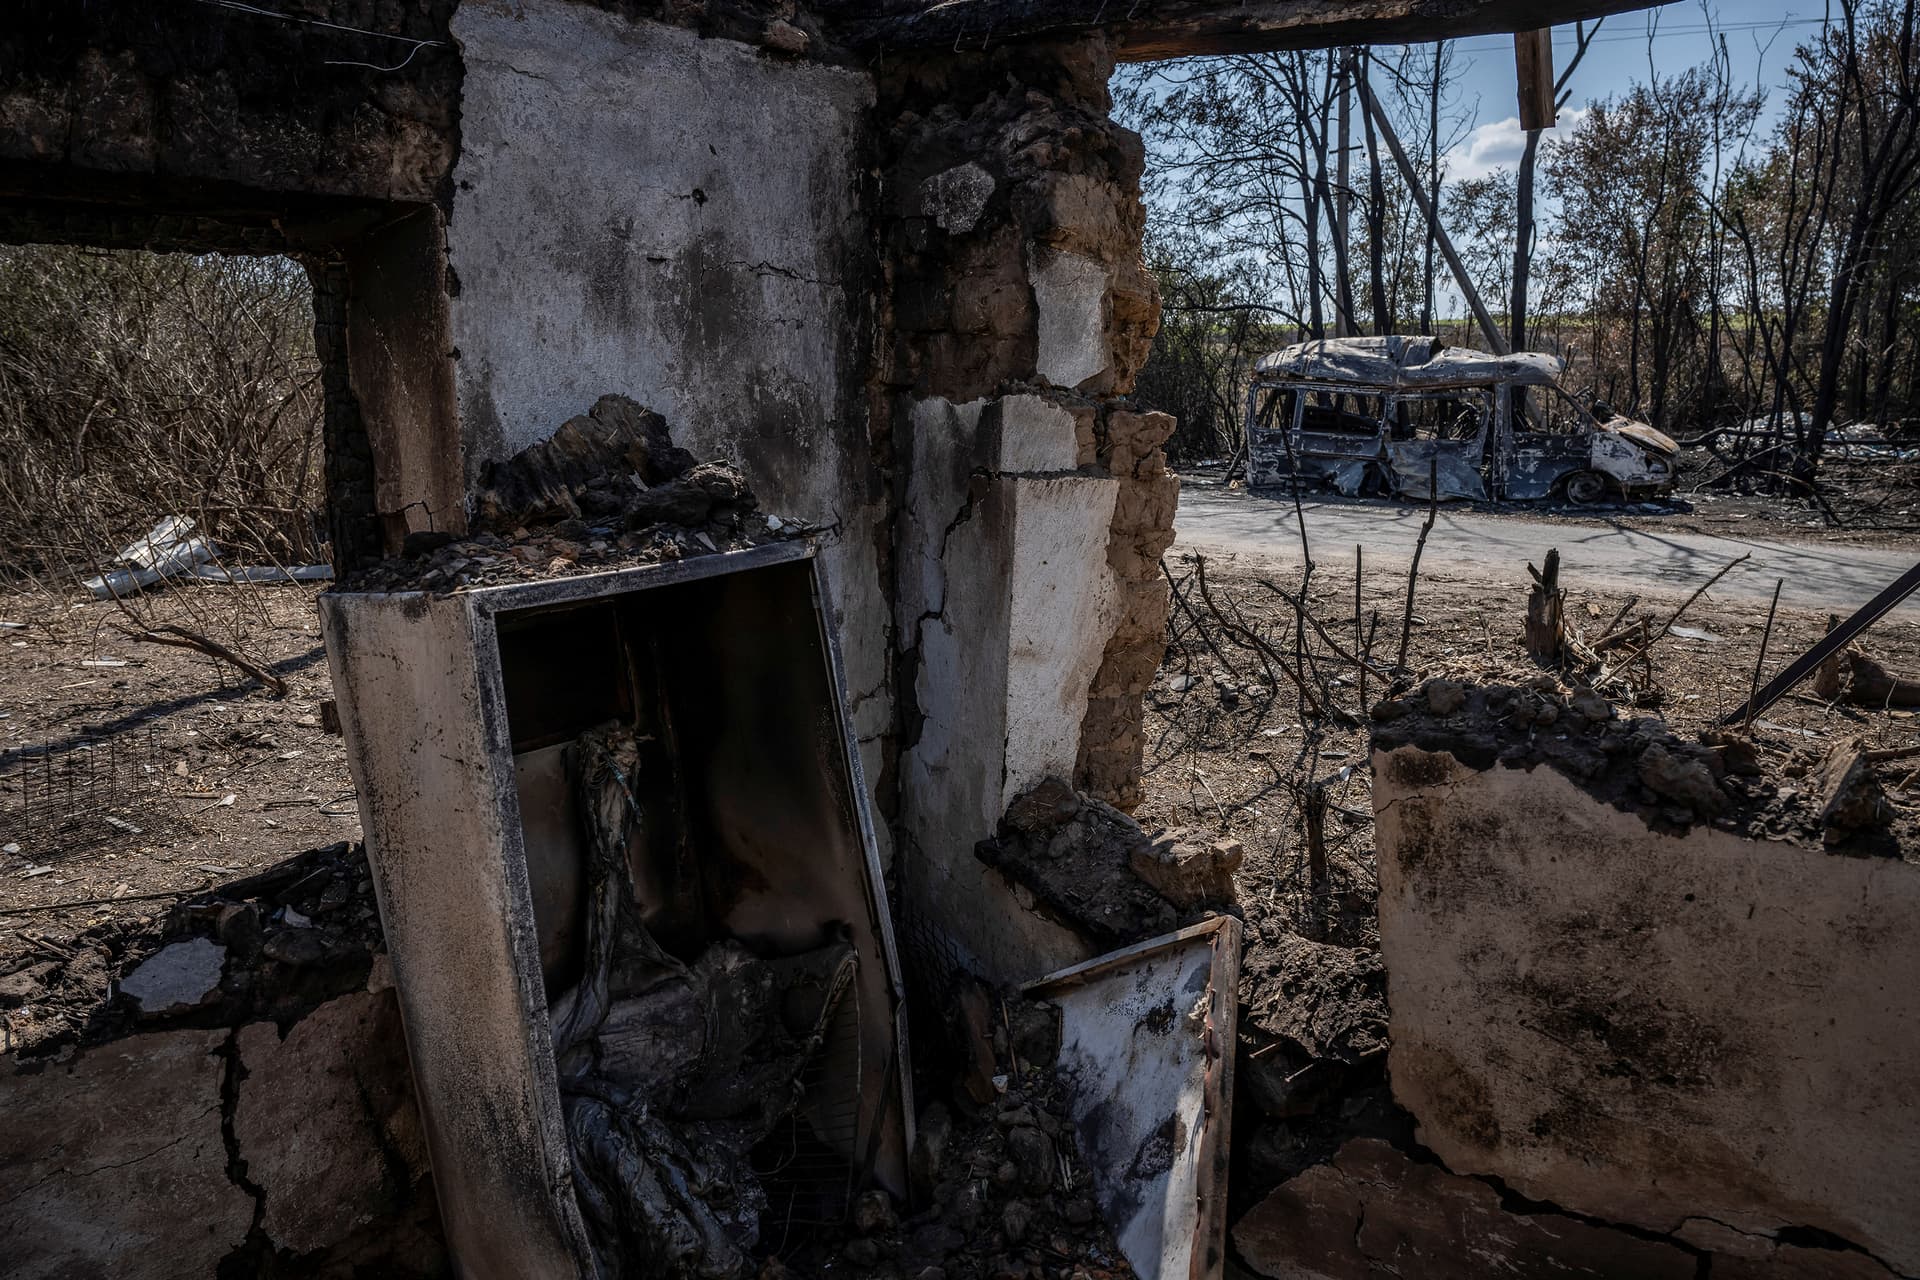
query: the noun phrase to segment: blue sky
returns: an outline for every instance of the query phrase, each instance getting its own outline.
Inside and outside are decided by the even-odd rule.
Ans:
[[[1773,90],[1762,130],[1767,129],[1781,94],[1777,92],[1795,46],[1812,35],[1829,7],[1820,0],[1742,0],[1705,7],[1697,0],[1683,0],[1656,8],[1608,17],[1568,87],[1572,94],[1559,128],[1569,128],[1590,101],[1621,92],[1634,80],[1647,81],[1651,69],[1664,77],[1709,60],[1714,40],[1707,33],[1709,18],[1725,33],[1736,77]],[[1497,166],[1514,167],[1525,144],[1519,128],[1511,38],[1473,36],[1456,45],[1464,68],[1457,90],[1459,106],[1471,112],[1474,131],[1447,156],[1450,178],[1479,177]],[[1573,27],[1555,28],[1556,68],[1563,68],[1575,45]],[[1650,63],[1648,33],[1653,32]]]

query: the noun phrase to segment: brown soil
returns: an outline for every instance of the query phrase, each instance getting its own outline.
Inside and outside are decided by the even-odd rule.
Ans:
[[[275,863],[300,850],[358,839],[361,827],[340,739],[322,730],[320,703],[332,694],[314,603],[316,587],[229,588],[205,586],[145,597],[142,615],[213,636],[272,666],[289,684],[288,696],[277,698],[232,668],[195,652],[137,643],[115,630],[116,606],[37,594],[0,595],[0,622],[25,625],[0,628],[0,959],[31,947],[34,937],[61,943],[104,922],[163,914],[172,895],[194,891]]]

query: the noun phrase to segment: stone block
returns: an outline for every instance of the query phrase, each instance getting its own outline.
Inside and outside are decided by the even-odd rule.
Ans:
[[[1039,377],[1061,388],[1076,388],[1108,370],[1113,362],[1105,323],[1108,274],[1105,264],[1073,252],[1033,248],[1028,272],[1039,326],[1035,369]]]
[[[1129,861],[1133,872],[1180,910],[1189,911],[1208,905],[1227,905],[1237,900],[1233,878],[1244,857],[1244,847],[1239,840],[1188,828],[1178,828],[1159,835],[1151,843],[1134,850]]]

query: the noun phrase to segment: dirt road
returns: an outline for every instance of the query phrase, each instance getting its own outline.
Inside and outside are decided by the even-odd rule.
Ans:
[[[1766,601],[1777,579],[1785,579],[1781,606],[1849,613],[1920,559],[1920,546],[1887,549],[1810,541],[1715,536],[1627,527],[1600,514],[1590,521],[1550,520],[1480,512],[1443,505],[1423,552],[1422,567],[1480,574],[1493,581],[1525,584],[1527,561],[1539,564],[1549,547],[1559,548],[1565,579],[1585,585],[1663,595],[1688,593],[1730,561],[1749,551],[1752,557],[1713,588],[1720,599]],[[1299,560],[1299,534],[1292,500],[1227,489],[1214,482],[1186,479],[1176,517],[1177,547],[1292,564]],[[1426,513],[1419,504],[1317,498],[1302,505],[1315,560],[1351,564],[1355,543],[1365,546],[1368,567],[1407,564]],[[1920,593],[1899,611],[1907,617],[1920,617]]]

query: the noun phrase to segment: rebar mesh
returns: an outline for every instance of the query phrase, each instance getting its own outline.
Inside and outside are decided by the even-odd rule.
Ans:
[[[162,782],[162,753],[155,728],[150,725],[113,734],[24,746],[0,754],[0,844],[17,843],[31,857],[42,859],[94,849],[125,841],[166,839],[182,825],[177,806]]]

